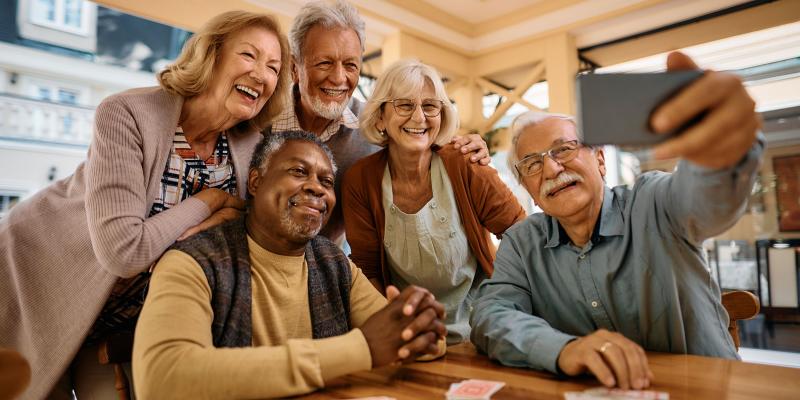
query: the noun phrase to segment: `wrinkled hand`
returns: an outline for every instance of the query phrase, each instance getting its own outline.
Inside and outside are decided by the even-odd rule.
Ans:
[[[646,355],[642,347],[620,334],[601,329],[593,333],[570,342],[563,348],[557,360],[558,366],[566,375],[575,376],[587,372],[592,373],[602,384],[608,387],[618,386],[623,389],[643,389],[649,386],[654,377],[649,367]]]
[[[192,197],[203,201],[208,207],[211,213],[213,214],[217,211],[223,208],[232,208],[242,210],[244,210],[246,206],[246,202],[242,199],[238,197],[230,195],[230,194],[220,189],[213,188],[207,188],[192,196]]]
[[[655,147],[651,156],[657,159],[681,157],[698,165],[713,169],[720,169],[732,166],[742,159],[753,143],[762,121],[755,111],[755,103],[746,91],[739,77],[730,73],[707,71],[706,73],[656,110],[651,117],[651,124],[656,133],[664,133],[681,126],[702,112],[708,111],[700,122],[686,129],[682,134]],[[697,69],[697,65],[687,56],[677,51],[668,55],[667,66],[669,71]]]
[[[466,135],[455,135],[451,141],[451,142],[455,149],[460,149],[462,154],[466,154],[471,152],[475,153],[470,158],[470,162],[477,162],[483,165],[488,165],[491,160],[486,143],[479,134],[470,134]]]
[[[402,309],[403,315],[407,316],[411,316],[415,314],[417,310],[423,310],[427,308],[433,308],[439,321],[443,321],[446,316],[446,312],[442,304],[437,302],[434,295],[424,288],[418,288],[420,289],[407,298]],[[418,315],[411,323],[402,330],[401,334],[401,338],[407,342],[414,338],[417,333],[426,330],[430,323],[429,314],[423,313]],[[386,288],[386,296],[389,302],[393,301],[396,297],[400,295],[400,291],[395,286],[391,285]],[[398,356],[402,359],[407,359],[411,352],[407,346],[403,346],[398,351]],[[441,326],[442,330],[437,332],[442,340],[446,335],[446,329],[443,324]],[[437,329],[441,327],[437,325]]]
[[[391,286],[386,290],[389,295],[389,304],[385,307],[371,316],[360,328],[368,344],[372,358],[373,368],[412,358],[422,354],[437,354],[439,350],[437,344],[438,338],[446,335],[446,329],[439,316],[444,316],[444,307],[433,299],[432,295],[425,289],[414,286],[409,286],[399,294],[395,287]]]
[[[241,212],[238,208],[226,207],[218,210],[199,224],[186,230],[177,240],[180,241],[185,239],[195,234],[206,230],[210,228],[241,216]]]

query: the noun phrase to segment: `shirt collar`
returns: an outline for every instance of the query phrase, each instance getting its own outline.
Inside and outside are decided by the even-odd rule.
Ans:
[[[603,202],[600,215],[592,233],[591,242],[595,245],[602,237],[619,236],[624,234],[624,219],[619,202],[612,190],[604,185],[604,193]],[[546,236],[548,240],[544,247],[551,248],[561,245],[570,243],[570,239],[555,217],[547,216],[549,222],[546,226]]]
[[[300,100],[300,93],[296,84],[293,89],[293,100],[290,106],[278,115],[272,125],[272,130],[277,132],[282,131],[286,131],[297,130],[302,131],[295,109]],[[332,121],[326,128],[320,137],[323,142],[326,142],[334,136],[339,130],[342,125],[350,129],[358,129],[359,125],[358,117],[354,114],[350,107],[350,103],[354,100],[352,98],[338,119]]]

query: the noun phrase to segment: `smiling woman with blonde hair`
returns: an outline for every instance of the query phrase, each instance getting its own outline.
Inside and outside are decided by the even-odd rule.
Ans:
[[[445,307],[447,312],[448,344],[461,342],[469,337],[469,312],[471,300],[481,280],[491,275],[495,249],[489,237],[490,232],[499,236],[514,223],[524,218],[525,212],[492,168],[471,163],[468,156],[447,145],[456,131],[458,122],[456,110],[447,97],[440,77],[435,69],[416,60],[402,60],[390,66],[378,80],[373,94],[360,117],[361,132],[368,141],[384,147],[382,151],[360,160],[345,175],[342,192],[342,207],[345,217],[346,237],[352,249],[351,258],[380,291],[391,284],[402,288],[413,285],[427,287]]]
[[[57,182],[17,205],[0,222],[0,332],[0,346],[16,349],[30,362],[33,376],[26,398],[71,398],[73,387],[80,398],[113,396],[113,367],[97,365],[97,343],[109,334],[133,331],[149,277],[148,269],[173,242],[238,216],[244,206],[249,160],[263,128],[287,103],[290,85],[288,44],[275,19],[269,15],[233,10],[213,18],[188,41],[176,63],[159,74],[160,87],[134,89],[108,97],[96,108],[94,134],[86,161],[70,176]],[[97,384],[110,386],[111,393],[96,391]]]

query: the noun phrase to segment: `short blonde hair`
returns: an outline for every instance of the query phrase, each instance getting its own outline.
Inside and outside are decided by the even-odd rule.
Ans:
[[[371,143],[384,147],[388,144],[388,138],[378,130],[376,124],[381,118],[386,102],[399,98],[413,98],[421,92],[426,82],[431,82],[437,99],[442,101],[441,121],[439,134],[433,144],[442,146],[450,141],[458,127],[458,118],[456,110],[446,94],[441,78],[437,71],[432,67],[414,59],[396,61],[381,75],[377,81],[372,95],[359,116],[361,134]]]
[[[281,66],[276,87],[272,95],[263,108],[254,118],[240,123],[231,129],[232,132],[243,132],[264,129],[274,117],[290,105],[291,75],[291,61],[287,39],[283,34],[276,19],[270,15],[245,11],[229,11],[216,16],[209,21],[187,41],[176,61],[158,74],[158,82],[165,90],[187,98],[200,94],[210,86],[216,64],[220,57],[220,51],[224,43],[233,35],[244,29],[252,27],[260,27],[276,35],[280,44],[281,52]]]

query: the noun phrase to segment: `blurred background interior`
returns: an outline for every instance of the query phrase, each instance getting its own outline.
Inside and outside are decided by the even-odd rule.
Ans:
[[[732,71],[743,78],[762,115],[767,146],[763,163],[745,215],[733,228],[705,243],[712,275],[724,290],[748,290],[761,299],[761,313],[753,320],[740,322],[744,360],[800,367],[800,99],[800,1],[674,0],[352,0],[367,23],[367,46],[357,98],[365,99],[382,68],[401,58],[413,57],[437,67],[445,78],[447,89],[458,109],[462,132],[482,133],[493,154],[493,165],[531,213],[537,211],[524,189],[515,184],[505,165],[508,136],[506,128],[517,114],[530,109],[574,114],[574,76],[579,73],[663,71],[667,52],[681,48],[704,68]],[[156,85],[154,74],[175,58],[192,31],[213,15],[233,8],[275,13],[286,31],[302,0],[135,0],[86,1],[82,0],[0,0],[0,217],[16,203],[54,181],[70,174],[85,157],[91,139],[94,108],[104,97],[127,88]],[[632,184],[638,174],[652,170],[672,170],[676,160],[646,163],[621,150],[607,147],[608,185]]]

